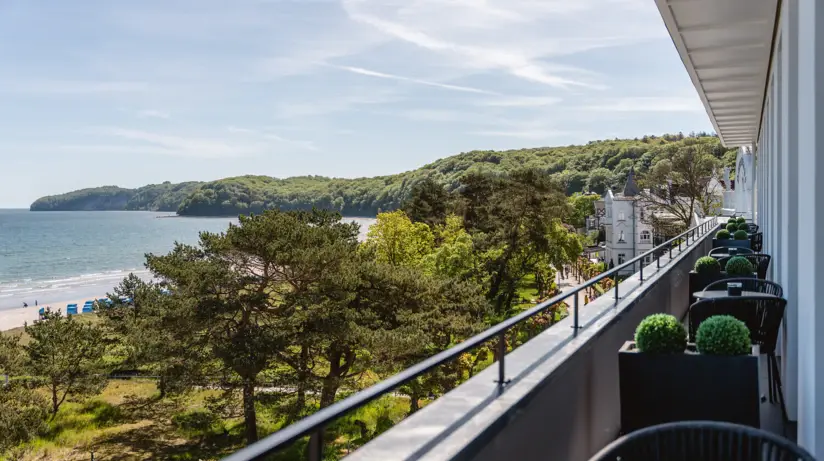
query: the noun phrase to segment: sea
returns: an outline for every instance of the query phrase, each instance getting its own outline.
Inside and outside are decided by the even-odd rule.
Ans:
[[[152,278],[144,266],[146,253],[163,254],[171,250],[176,242],[197,244],[200,231],[219,232],[225,231],[230,223],[238,223],[236,218],[209,218],[179,217],[172,213],[124,211],[100,212],[31,212],[27,210],[0,210],[0,309],[23,307],[23,302],[33,306],[36,301],[41,304],[101,296],[107,293],[131,272],[145,279]],[[354,221],[361,226],[359,239],[365,238],[368,227],[374,222],[372,218],[346,217],[345,221]]]

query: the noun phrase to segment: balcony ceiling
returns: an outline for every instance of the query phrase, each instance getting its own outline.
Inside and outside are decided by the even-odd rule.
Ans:
[[[761,111],[768,74],[773,35],[777,17],[777,0],[655,0],[667,28],[682,60],[713,124],[723,143],[729,147],[754,144],[758,134]]]

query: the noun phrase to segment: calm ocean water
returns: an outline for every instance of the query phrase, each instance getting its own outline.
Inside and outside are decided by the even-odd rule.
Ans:
[[[131,271],[147,279],[148,274],[143,267],[145,252],[164,253],[171,250],[175,241],[196,244],[199,231],[221,232],[237,219],[227,218],[179,218],[170,213],[136,212],[30,212],[26,210],[0,210],[0,308],[22,307],[24,301],[33,306],[35,299],[41,304],[98,296],[108,291]],[[345,218],[361,224],[361,239],[374,220],[367,218]]]

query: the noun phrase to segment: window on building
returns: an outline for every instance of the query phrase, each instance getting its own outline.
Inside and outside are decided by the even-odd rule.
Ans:
[[[640,214],[640,219],[643,221],[645,218],[645,210],[642,208],[641,207]]]
[[[646,265],[650,264],[651,260],[651,257],[648,255],[643,258],[643,264]]]
[[[649,231],[645,230],[640,233],[640,241],[643,242],[650,242],[651,240],[651,234]]]
[[[620,221],[624,221],[625,219],[625,213],[623,212],[619,212],[618,219]]]
[[[623,253],[618,253],[618,265],[620,265],[624,263],[625,261],[625,254]]]
[[[620,231],[618,241],[619,243],[624,242],[625,242],[625,236],[624,231]]]

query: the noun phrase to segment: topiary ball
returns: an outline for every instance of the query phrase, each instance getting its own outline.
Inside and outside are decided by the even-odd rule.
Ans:
[[[730,239],[731,234],[730,231],[726,230],[727,229],[723,229],[719,231],[718,231],[715,236],[716,240],[725,240]]]
[[[667,314],[654,314],[643,319],[636,329],[635,336],[636,347],[642,352],[656,354],[676,354],[683,353],[686,348],[687,342],[687,334],[685,328],[674,316]]]
[[[705,256],[698,259],[695,264],[694,267],[695,272],[702,275],[716,275],[720,273],[721,269],[720,264],[717,259],[709,256]]]
[[[748,224],[744,223],[740,223],[737,229],[740,230],[747,231],[748,229]]]
[[[736,230],[733,235],[735,240],[745,240],[749,239],[749,235],[746,230]]]
[[[753,265],[747,258],[740,256],[734,256],[727,261],[725,269],[729,277],[742,276],[752,277],[754,270]]]
[[[737,218],[735,217],[730,217],[727,222],[727,224],[734,223],[738,224],[737,223]]]
[[[746,219],[743,217],[738,217],[736,221],[737,221],[738,224],[741,224],[746,223]]]
[[[717,315],[709,318],[700,324],[696,333],[696,347],[701,354],[731,356],[746,355],[751,352],[751,345],[750,332],[745,323],[729,315]]]
[[[726,230],[732,233],[738,230],[738,224],[736,223],[728,223],[726,226]]]

